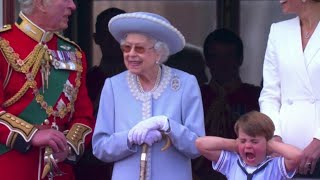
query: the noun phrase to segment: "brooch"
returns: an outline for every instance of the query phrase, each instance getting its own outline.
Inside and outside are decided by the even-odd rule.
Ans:
[[[172,90],[177,91],[180,89],[180,80],[178,76],[176,75],[175,74],[171,80],[171,86]]]

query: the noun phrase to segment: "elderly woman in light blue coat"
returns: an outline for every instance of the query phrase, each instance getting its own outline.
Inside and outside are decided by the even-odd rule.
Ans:
[[[148,148],[145,158],[147,163],[146,168],[146,179],[159,180],[192,180],[191,159],[200,156],[194,143],[198,136],[205,136],[201,95],[196,78],[188,73],[163,65],[169,55],[173,54],[183,49],[185,42],[183,35],[164,18],[156,14],[144,12],[136,12],[123,14],[113,17],[109,23],[109,29],[111,33],[120,44],[123,52],[124,62],[128,70],[111,78],[106,79],[101,95],[100,103],[95,130],[93,137],[93,153],[99,159],[106,162],[115,162],[112,178],[116,180],[139,179],[142,145],[147,144]],[[171,146],[164,151],[160,150],[166,143],[166,137],[170,138]]]

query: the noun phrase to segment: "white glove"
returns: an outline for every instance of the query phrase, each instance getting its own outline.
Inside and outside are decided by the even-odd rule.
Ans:
[[[150,118],[146,119],[142,121],[137,124],[131,129],[130,130],[128,134],[128,139],[130,143],[133,143],[141,145],[145,140],[147,135],[150,130],[159,130],[166,131],[169,129],[169,125],[168,118],[165,116],[162,115],[158,116],[154,116]]]
[[[156,130],[152,130],[148,132],[143,143],[145,143],[149,145],[150,146],[152,146],[152,144],[161,140],[162,139],[162,135],[161,135],[160,131]]]

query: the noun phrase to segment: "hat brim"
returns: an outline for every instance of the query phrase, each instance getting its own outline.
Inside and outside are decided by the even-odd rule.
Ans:
[[[170,24],[160,19],[150,16],[131,13],[124,14],[118,15],[111,19],[109,23],[109,31],[119,43],[122,38],[129,33],[140,33],[148,35],[154,38],[167,44],[170,52],[170,54],[174,54],[182,50],[185,45],[185,40],[182,34],[175,28]]]

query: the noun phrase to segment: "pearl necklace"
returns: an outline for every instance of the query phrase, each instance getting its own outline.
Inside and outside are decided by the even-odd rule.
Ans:
[[[157,88],[159,85],[161,77],[161,67],[159,66],[158,72],[155,84],[153,88],[149,91],[147,92],[154,92]],[[136,77],[136,81],[137,81],[140,92],[145,93],[146,93],[143,88],[141,83],[137,75]]]

